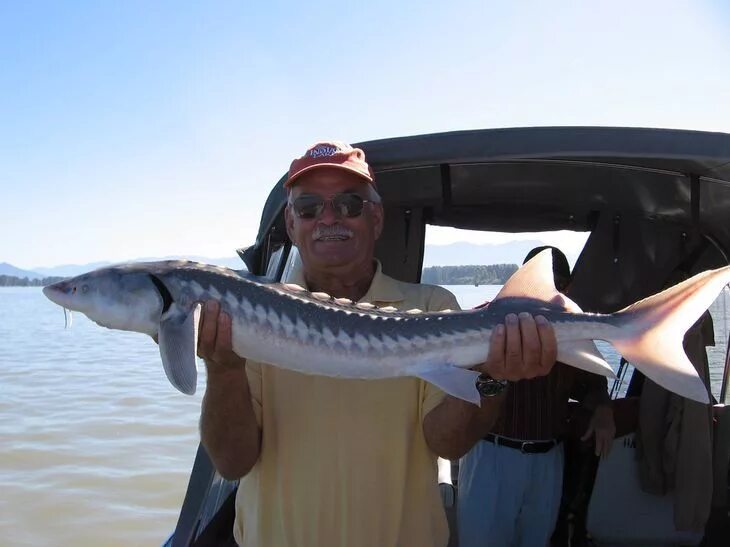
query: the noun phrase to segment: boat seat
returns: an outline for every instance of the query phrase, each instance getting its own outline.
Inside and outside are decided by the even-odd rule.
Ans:
[[[647,547],[680,545],[684,546],[699,545],[703,536],[703,532],[689,532],[677,531],[674,526],[674,497],[672,493],[662,496],[651,495],[643,491],[639,483],[635,435],[631,433],[615,440],[611,451],[607,458],[603,459],[599,466],[590,503],[588,508],[587,529],[598,545],[604,546],[633,544]]]

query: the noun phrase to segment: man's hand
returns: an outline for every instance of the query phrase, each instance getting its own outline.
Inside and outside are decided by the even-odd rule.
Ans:
[[[557,342],[553,328],[543,316],[534,317],[527,312],[519,315],[509,314],[505,317],[505,324],[496,326],[492,333],[488,355],[484,364],[474,367],[476,371],[488,374],[495,379],[503,379],[514,381],[547,375],[554,365],[557,357]]]
[[[221,312],[219,302],[210,299],[204,305],[199,326],[198,343],[198,355],[205,360],[209,373],[215,370],[222,371],[239,367],[245,365],[245,360],[233,352],[232,345],[231,318],[227,313]]]
[[[613,411],[609,404],[601,404],[594,411],[585,434],[581,438],[582,442],[588,440],[591,436],[595,435],[595,452],[596,456],[606,457],[610,452],[616,432]]]

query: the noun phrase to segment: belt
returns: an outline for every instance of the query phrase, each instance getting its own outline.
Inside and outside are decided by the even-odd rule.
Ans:
[[[555,439],[543,441],[518,441],[489,433],[484,436],[483,440],[494,443],[495,445],[508,447],[519,450],[523,453],[531,454],[534,453],[543,453],[547,452],[557,445],[559,441]]]

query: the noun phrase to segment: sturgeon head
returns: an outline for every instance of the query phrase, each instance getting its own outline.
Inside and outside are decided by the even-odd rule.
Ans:
[[[43,288],[43,294],[53,302],[68,310],[80,312],[96,323],[107,328],[139,332],[153,336],[157,335],[164,304],[163,298],[155,284],[151,275],[141,271],[130,271],[122,267],[110,267],[101,269],[50,285]]]
[[[199,316],[199,305],[185,311],[175,302],[171,293],[152,268],[145,264],[129,264],[100,269],[44,287],[43,293],[50,300],[68,310],[80,312],[96,323],[107,328],[143,333],[157,338],[164,368],[169,381],[183,393],[194,394],[198,376],[195,360],[197,341],[197,327]]]

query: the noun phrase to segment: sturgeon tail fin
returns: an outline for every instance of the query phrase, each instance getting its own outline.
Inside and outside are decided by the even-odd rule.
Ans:
[[[661,386],[684,397],[704,403],[709,403],[708,390],[684,352],[683,343],[685,333],[710,306],[717,296],[730,281],[730,266],[714,270],[710,270],[696,275],[662,292],[637,302],[616,313],[615,317],[621,333],[610,341],[625,358],[647,377]]]

